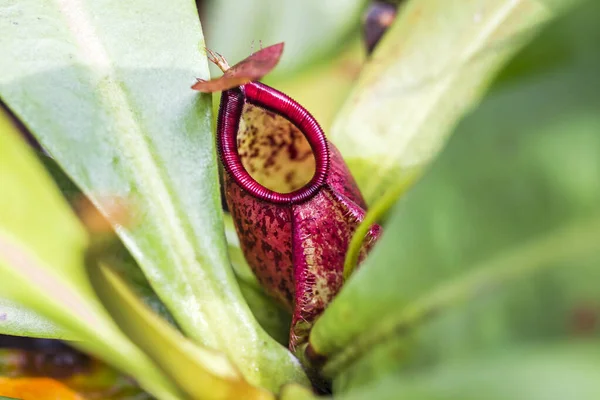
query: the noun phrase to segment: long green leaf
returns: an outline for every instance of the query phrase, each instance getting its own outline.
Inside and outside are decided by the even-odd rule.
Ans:
[[[597,341],[588,343],[562,343],[513,349],[507,354],[497,354],[491,357],[461,360],[431,371],[410,374],[400,379],[396,376],[390,376],[347,395],[339,396],[339,400],[358,400],[367,399],[390,400],[400,399],[423,400],[481,400],[560,400],[568,398],[576,398],[580,400],[592,400],[600,398],[600,382],[597,378],[600,371],[600,354]]]
[[[121,241],[111,241],[111,247],[107,251],[108,259],[106,260],[119,274],[134,291],[137,296],[141,299],[156,312],[173,324],[175,324],[173,318],[151,287],[148,281],[133,257],[125,247]],[[52,158],[45,156],[40,156],[40,159],[58,187],[63,195],[73,207],[78,207],[86,197],[57,164]]]
[[[538,63],[535,68],[497,88],[458,128],[448,146],[423,179],[398,204],[379,244],[315,325],[310,340],[315,351],[329,357],[324,370],[337,377],[337,388],[347,388],[375,380],[393,366],[432,364],[464,354],[502,348],[516,341],[533,341],[549,337],[561,337],[578,332],[595,335],[597,331],[577,318],[595,317],[600,299],[595,283],[600,278],[598,237],[600,232],[600,82],[597,78],[600,59],[595,49],[600,38],[600,29],[595,18],[600,12],[599,4],[591,2],[559,21],[526,48],[514,61],[534,60],[536,54],[551,54],[559,63]]]
[[[400,180],[406,181],[407,186],[417,178],[440,149],[458,121],[479,99],[500,67],[523,45],[540,23],[552,15],[557,3],[568,3],[572,0],[554,2],[542,0],[409,0],[402,8],[394,24],[386,34],[363,71],[355,87],[335,121],[330,136],[344,156],[368,203],[372,203],[382,195],[386,187]]]
[[[78,186],[105,212],[101,199],[106,196],[126,198],[132,206],[137,224],[132,229],[120,227],[118,233],[181,328],[197,342],[225,352],[251,382],[275,390],[286,381],[306,379],[299,366],[288,352],[262,331],[244,302],[228,262],[222,226],[215,153],[212,132],[210,98],[189,90],[196,77],[208,77],[207,63],[200,50],[204,43],[193,1],[179,0],[168,5],[160,1],[138,0],[126,3],[114,0],[87,2],[80,0],[5,0],[0,7],[0,96],[32,132]]]
[[[249,385],[224,355],[194,344],[152,312],[141,302],[118,275],[107,266],[101,263],[89,266],[90,276],[98,294],[123,331],[148,354],[163,370],[190,398],[211,400],[226,399],[272,399],[273,395],[263,390]]]
[[[34,311],[26,308],[19,304],[5,299],[0,294],[0,334],[8,335],[44,338],[56,338],[64,340],[70,340],[78,338],[73,333],[43,317]]]
[[[33,310],[28,309],[18,304],[0,299],[0,318],[3,322],[0,326],[0,333],[4,334],[42,338],[50,338],[66,340],[78,339],[73,334],[42,317]],[[127,251],[122,244],[116,244],[111,250],[111,263],[135,290],[136,294],[162,316],[172,322],[172,317],[163,304],[150,287],[147,281],[132,257]],[[82,199],[82,194],[76,186],[63,172],[53,159],[43,155],[38,156],[65,198],[72,204]]]
[[[177,393],[171,384],[145,355],[122,334],[95,296],[86,276],[83,253],[87,244],[87,235],[51,180],[4,114],[0,114],[0,179],[2,190],[0,194],[0,298],[33,310],[44,318],[57,325],[58,329],[70,333],[70,337],[78,340],[75,345],[90,352],[132,375],[148,390],[160,399],[175,399]]]

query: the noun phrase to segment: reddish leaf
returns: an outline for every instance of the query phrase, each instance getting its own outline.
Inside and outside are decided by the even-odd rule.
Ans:
[[[204,80],[200,80],[192,86],[192,89],[207,93],[218,92],[241,86],[246,83],[259,80],[273,70],[280,60],[284,47],[284,43],[279,43],[274,45],[264,48],[244,59],[232,67],[230,67],[222,56],[209,50],[209,60],[219,66],[224,72],[223,76],[208,81]]]

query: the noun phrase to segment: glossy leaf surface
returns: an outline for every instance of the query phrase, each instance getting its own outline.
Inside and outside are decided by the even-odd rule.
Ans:
[[[18,304],[56,325],[62,331],[70,332],[69,338],[77,339],[76,345],[94,354],[137,378],[144,387],[158,397],[166,399],[173,398],[174,390],[170,383],[141,351],[126,338],[112,321],[95,296],[87,280],[84,267],[84,252],[87,245],[87,234],[35,156],[4,115],[0,114],[0,181],[5,192],[0,197],[0,297],[5,301]],[[40,323],[37,319],[34,326]]]
[[[0,22],[0,49],[5,56],[0,60],[0,96],[83,191],[102,208],[100,199],[108,196],[125,198],[132,205],[134,224],[129,228],[119,227],[118,232],[157,293],[184,332],[198,342],[226,353],[250,381],[276,390],[283,382],[303,379],[303,373],[291,355],[260,328],[242,298],[227,259],[218,191],[215,150],[213,145],[210,99],[189,89],[196,77],[207,78],[208,70],[201,49],[204,43],[193,1],[180,0],[166,7],[159,1],[116,2],[89,2],[70,0],[47,3],[26,0],[4,2]]]
[[[539,24],[554,13],[555,4],[573,2],[569,0],[563,2],[538,0],[478,0],[474,1],[452,0],[411,0],[402,6],[394,23],[388,31],[365,66],[355,87],[333,124],[329,137],[343,154],[369,205],[382,195],[386,187],[400,180],[412,183],[440,149],[462,115],[477,102],[498,70],[514,52],[518,50]]]
[[[600,184],[600,94],[600,82],[597,78],[600,60],[595,50],[600,34],[595,18],[600,9],[593,1],[557,22],[526,48],[504,72],[514,77],[500,84],[481,106],[460,124],[450,143],[423,179],[397,203],[383,237],[361,269],[349,281],[313,328],[310,341],[316,351],[329,357],[323,371],[334,376],[336,389],[350,393],[394,371],[396,379],[418,369],[424,372],[465,357],[492,355],[518,343],[531,343],[577,337],[597,337],[600,296],[595,285],[600,276]],[[553,55],[554,63],[539,59],[539,54]],[[516,67],[525,63],[530,67],[516,74]]]
[[[37,313],[19,304],[4,298],[0,294],[0,334],[20,336],[27,336],[43,338],[57,338],[67,340],[76,338],[73,334],[64,328],[41,316]]]
[[[160,314],[163,318],[174,324],[173,318],[163,303],[156,294],[134,258],[121,241],[111,241],[110,249],[107,249],[103,256],[107,257],[105,261],[111,265],[134,291],[137,297],[141,299],[156,312]],[[52,158],[45,156],[39,156],[40,159],[65,198],[74,209],[81,208],[81,204],[91,205],[85,196]],[[108,199],[103,199],[104,202]]]

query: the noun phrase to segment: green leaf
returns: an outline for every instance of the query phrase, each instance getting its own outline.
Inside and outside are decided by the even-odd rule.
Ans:
[[[290,384],[283,387],[280,397],[281,400],[314,400],[318,398],[312,391],[306,388],[299,385],[294,384]]]
[[[597,341],[586,343],[563,343],[514,349],[506,354],[497,354],[492,357],[461,360],[430,371],[407,374],[405,377],[391,376],[349,394],[339,397],[340,400],[376,399],[381,400],[403,399],[420,400],[480,400],[545,400],[573,398],[580,400],[592,400],[600,398],[600,383],[597,377],[600,372],[600,353]]]
[[[442,154],[421,181],[398,202],[382,238],[362,267],[355,273],[316,324],[310,337],[314,351],[329,357],[323,371],[336,376],[336,388],[346,390],[378,379],[392,368],[432,365],[467,354],[498,350],[517,342],[530,342],[579,334],[598,335],[597,328],[586,326],[585,318],[598,318],[600,299],[595,283],[600,277],[600,248],[597,243],[600,236],[600,108],[599,54],[595,49],[600,38],[600,30],[595,17],[600,13],[600,4],[591,1],[559,21],[526,48],[517,60],[533,52],[555,50],[553,39],[559,34],[570,51],[567,58],[559,47],[560,62],[499,87],[459,127]]]
[[[291,316],[289,312],[284,309],[261,289],[246,283],[240,280],[240,288],[244,297],[257,320],[269,335],[283,345],[287,347],[289,341],[289,337],[291,322]]]
[[[132,228],[118,227],[118,233],[142,269],[154,289],[185,333],[197,342],[225,352],[251,383],[274,389],[291,380],[305,381],[304,373],[290,353],[266,334],[255,321],[240,292],[228,262],[219,197],[216,159],[212,131],[210,98],[189,89],[196,77],[207,78],[208,70],[204,55],[198,50],[205,46],[193,1],[179,0],[166,7],[162,1],[138,1],[125,3],[117,1],[88,2],[69,0],[46,3],[33,0],[26,0],[4,5],[0,25],[0,96],[81,189],[107,214],[102,198],[123,197],[131,205],[136,223]]]
[[[252,46],[258,48],[261,40],[266,46],[285,41],[285,56],[273,74],[277,76],[284,76],[304,66],[310,65],[320,58],[327,58],[341,49],[340,42],[347,38],[352,31],[357,29],[365,0],[344,0],[333,2],[325,2],[317,0],[306,0],[299,2],[283,2],[276,0],[247,0],[242,2],[234,0],[209,1],[202,15],[210,48],[222,54],[229,60],[236,62],[245,58],[252,52]]]
[[[555,1],[533,0],[481,0],[465,2],[461,0],[434,1],[426,0],[412,0],[403,5],[393,25],[386,34],[365,67],[354,89],[333,124],[330,137],[344,156],[367,202],[371,204],[382,195],[386,187],[400,180],[405,181],[408,187],[419,175],[440,149],[460,118],[478,101],[499,69],[526,41],[542,22],[552,15],[557,3],[569,3],[574,0]]]
[[[382,225],[384,221],[388,216],[390,210],[395,204],[401,195],[406,189],[406,181],[402,181],[388,189],[367,212],[363,220],[357,228],[348,247],[348,251],[344,263],[344,269],[343,274],[344,280],[348,279],[358,264],[361,249],[369,231],[372,225],[376,223]]]
[[[68,340],[78,339],[73,334],[54,324],[33,311],[14,303],[0,299],[0,320],[4,320],[0,327],[0,333],[11,335]],[[137,296],[142,298],[144,302],[170,322],[174,323],[171,315],[149,285],[145,277],[128,251],[121,243],[116,243],[111,249],[110,262],[134,289]],[[46,170],[51,176],[63,195],[71,204],[81,199],[83,195],[77,187],[64,173],[52,158],[42,155],[38,155]]]
[[[0,334],[6,335],[23,336],[43,338],[53,338],[65,340],[71,340],[77,338],[73,333],[43,317],[34,311],[27,308],[17,303],[2,298],[0,293]]]
[[[230,213],[226,213],[224,216],[224,221],[225,233],[228,245],[228,252],[234,272],[238,281],[242,282],[249,286],[260,289],[261,287],[254,273],[248,264],[241,249],[240,242]]]
[[[100,263],[89,267],[90,277],[101,299],[122,330],[151,357],[174,382],[192,399],[231,399],[235,398],[254,399],[272,399],[273,395],[263,390],[249,385],[226,357],[222,354],[194,344],[145,306],[125,284],[123,280],[107,266]]]
[[[146,278],[133,257],[120,241],[113,241],[111,247],[107,252],[108,258],[107,262],[111,265],[142,300],[156,312],[171,323],[175,325],[173,318],[162,302],[154,292]],[[78,202],[81,202],[85,197],[79,189],[52,158],[46,156],[40,155],[40,159],[65,198],[68,200],[72,207],[77,207]]]
[[[68,332],[78,340],[74,345],[94,354],[135,377],[143,387],[161,399],[176,399],[176,391],[171,384],[145,355],[124,336],[108,315],[95,296],[86,276],[84,265],[84,254],[88,239],[85,231],[35,157],[9,121],[3,112],[0,116],[0,180],[3,190],[0,200],[0,299],[17,304],[34,311],[57,326],[60,330]],[[40,324],[38,319],[33,325]]]

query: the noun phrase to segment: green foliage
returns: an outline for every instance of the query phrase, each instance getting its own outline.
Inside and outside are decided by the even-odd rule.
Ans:
[[[262,330],[244,301],[228,263],[219,198],[216,158],[213,139],[210,97],[187,90],[197,76],[208,77],[207,62],[202,52],[203,38],[194,4],[182,0],[167,7],[160,1],[93,3],[72,0],[48,5],[35,1],[18,1],[0,19],[0,47],[5,55],[0,62],[0,90],[3,100],[27,126],[74,182],[107,214],[109,205],[103,198],[123,198],[130,204],[135,224],[117,229],[119,234],[156,292],[184,332],[197,342],[225,352],[251,382],[276,391],[283,382],[305,380],[301,367],[290,353]],[[28,51],[34,42],[36,51]]]
[[[329,357],[323,371],[334,377],[337,390],[351,392],[364,384],[381,393],[376,382],[385,375],[411,380],[410,373],[429,374],[417,391],[434,382],[438,368],[447,371],[464,358],[474,358],[472,367],[465,366],[464,373],[475,367],[486,371],[485,360],[495,369],[495,358],[516,345],[569,342],[575,336],[598,336],[595,320],[600,299],[595,283],[600,276],[600,248],[596,240],[600,237],[600,132],[598,71],[600,58],[594,49],[600,34],[595,18],[600,8],[593,1],[556,23],[526,48],[515,60],[528,59],[540,49],[552,52],[554,38],[559,34],[571,52],[556,65],[537,64],[534,73],[524,74],[496,88],[460,125],[448,145],[421,181],[397,204],[383,238],[364,265],[354,275],[314,327],[310,340],[315,350]],[[505,386],[519,387],[517,370],[500,378]],[[480,393],[495,390],[481,378]],[[527,356],[514,353],[519,362],[529,362]],[[512,398],[509,392],[500,392],[497,398]],[[471,391],[457,380],[457,390]],[[399,386],[391,385],[389,391],[395,393]],[[598,387],[591,385],[590,393],[597,393]],[[447,379],[445,371],[438,378]]]
[[[542,0],[484,0],[469,2],[458,0],[437,1],[408,1],[365,67],[351,94],[334,122],[330,135],[332,140],[344,155],[368,203],[374,202],[385,192],[385,188],[403,180],[407,187],[418,177],[440,149],[460,118],[478,101],[501,66],[522,46],[541,23],[553,15],[555,9]]]
[[[236,398],[259,399],[268,399],[272,398],[268,392],[252,387],[245,382],[243,378],[227,358],[221,353],[196,346],[143,305],[127,287],[114,271],[101,262],[96,265],[90,265],[90,277],[102,301],[122,330],[130,336],[161,368],[189,398],[223,399]]]
[[[586,343],[538,346],[531,348],[517,348],[492,359],[470,360],[458,360],[425,373],[410,373],[400,379],[396,376],[390,376],[373,385],[362,388],[339,398],[343,400],[357,400],[366,399],[391,400],[401,398],[420,400],[478,400],[484,398],[488,400],[534,400],[575,398],[582,399],[597,399],[600,395],[600,386],[597,382],[597,377],[600,370],[600,355],[597,341]]]
[[[78,338],[63,327],[59,326],[55,323],[41,316],[30,309],[26,308],[19,304],[9,300],[3,297],[0,301],[0,310],[1,330],[2,334],[43,338],[59,338],[65,340],[70,340]]]
[[[3,111],[0,115],[0,180],[4,195],[0,197],[0,290],[3,300],[18,304],[14,308],[18,314],[5,313],[2,326],[10,318],[22,316],[21,306],[34,311],[42,316],[41,320],[27,311],[33,321],[23,321],[24,331],[11,333],[27,334],[32,330],[39,331],[45,327],[51,329],[48,335],[58,335],[67,331],[67,338],[77,339],[76,345],[100,357],[136,377],[147,390],[162,398],[175,398],[175,390],[146,356],[132,342],[127,339],[112,320],[95,295],[86,276],[84,254],[88,239],[86,233],[33,153],[21,139],[17,131]],[[39,325],[49,319],[53,324]]]
[[[562,15],[576,0],[409,0],[361,73],[329,135],[346,157],[373,211],[368,218],[385,221],[384,236],[313,328],[309,344],[325,360],[312,371],[332,381],[335,398],[344,399],[596,399],[600,396],[598,338],[600,258],[600,107],[599,4],[591,0]],[[284,400],[315,399],[299,362],[279,343],[286,344],[290,316],[267,297],[244,261],[231,226],[221,211],[211,98],[189,90],[196,77],[208,78],[203,36],[193,2],[178,0],[167,7],[158,0],[123,2],[0,0],[0,97],[54,159],[36,157],[7,115],[0,113],[0,333],[66,339],[135,378],[145,390],[160,399],[280,398]],[[341,51],[350,48],[364,1],[318,2],[252,1],[208,1],[202,15],[211,47],[235,62],[248,54],[252,38],[268,43],[287,41],[282,65],[271,79],[294,92],[314,88],[310,103],[331,113],[330,99],[343,98],[352,75]],[[83,192],[115,227],[120,240],[102,248],[68,206]],[[114,199],[124,200],[132,222],[124,223],[114,211]],[[349,251],[347,276],[355,264],[355,254]],[[360,231],[352,245],[360,246]]]

